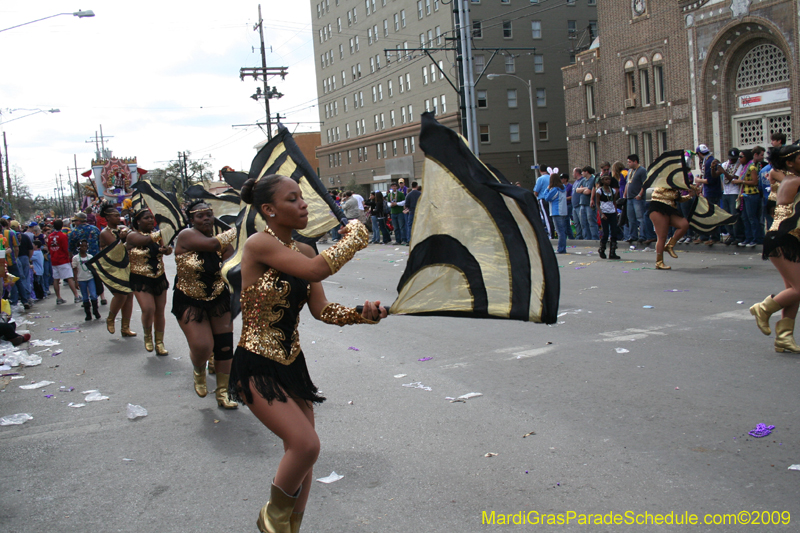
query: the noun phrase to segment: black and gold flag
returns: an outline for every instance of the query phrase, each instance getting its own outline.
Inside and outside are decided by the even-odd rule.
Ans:
[[[682,150],[663,152],[650,166],[647,170],[648,177],[643,185],[643,190],[650,188],[667,188],[688,190],[691,188],[688,178],[689,169]]]
[[[226,190],[219,194],[214,194],[208,191],[200,185],[195,185],[187,188],[184,194],[187,198],[199,199],[203,199],[213,210],[215,217],[228,224],[234,223],[241,210],[241,200],[239,191],[232,188]]]
[[[286,127],[279,125],[277,135],[261,148],[252,162],[249,177],[256,179],[264,175],[275,174],[289,177],[299,184],[304,199],[308,206],[308,226],[302,230],[297,230],[300,235],[310,238],[318,238],[337,226],[341,220],[346,218],[316,174],[298,147],[291,134]]]
[[[717,205],[711,204],[704,197],[700,196],[693,199],[687,219],[691,226],[701,233],[705,234],[709,233],[717,227],[725,225],[735,224],[738,218],[738,214],[730,214]]]
[[[513,185],[495,175],[469,149],[464,139],[453,131],[439,124],[429,112],[422,115],[420,146],[426,155],[424,166],[424,190],[416,206],[407,267],[398,285],[398,298],[391,306],[391,314],[433,315],[513,319],[551,324],[556,321],[560,290],[559,271],[555,254],[542,224],[536,199],[530,191]]]
[[[91,270],[93,274],[99,277],[103,283],[113,291],[127,294],[131,292],[130,281],[130,272],[129,257],[124,243],[119,239],[102,249],[99,253],[86,262],[86,266]]]
[[[184,214],[181,209],[175,194],[166,192],[149,180],[140,180],[131,186],[141,198],[144,205],[153,212],[157,226],[161,230],[164,246],[171,246],[178,233],[188,225]]]

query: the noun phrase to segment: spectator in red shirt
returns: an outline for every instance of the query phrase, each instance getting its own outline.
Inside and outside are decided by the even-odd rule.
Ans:
[[[76,288],[69,250],[68,240],[67,235],[62,232],[63,224],[62,220],[56,219],[53,223],[54,230],[47,238],[47,244],[50,254],[54,283],[58,305],[66,303],[66,300],[61,298],[61,285],[60,280],[66,279],[70,288],[73,293],[75,304],[81,300]]]

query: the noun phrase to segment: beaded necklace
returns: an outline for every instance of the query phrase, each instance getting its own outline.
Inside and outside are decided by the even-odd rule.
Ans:
[[[266,226],[265,230],[264,231],[268,233],[272,236],[280,243],[284,246],[291,249],[296,250],[295,241],[291,238],[289,243],[287,243],[283,241],[273,232],[269,226]]]

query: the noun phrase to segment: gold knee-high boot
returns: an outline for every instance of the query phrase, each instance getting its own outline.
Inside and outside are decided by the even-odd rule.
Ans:
[[[290,518],[291,533],[299,533],[301,524],[303,517],[304,512],[293,512]]]
[[[674,247],[678,240],[676,236],[673,236],[667,243],[665,246],[664,251],[668,253],[672,258],[676,258],[678,257],[676,253],[674,251]]]
[[[270,499],[266,505],[261,509],[259,517],[257,521],[257,526],[262,533],[291,533],[292,530],[290,522],[292,513],[302,486],[301,486],[293,497],[272,483],[271,488]]]
[[[115,325],[116,313],[112,316],[109,312],[109,315],[106,320],[107,325],[107,329],[110,334],[114,334],[115,332]]]
[[[216,374],[215,365],[215,360],[213,355],[212,355],[208,362],[208,374],[212,375]]]
[[[144,345],[147,352],[153,352],[154,348],[153,338],[152,333],[152,328],[146,328],[143,334],[144,340]]]
[[[800,353],[800,347],[795,342],[793,335],[795,320],[791,318],[783,318],[776,323],[776,330],[775,351],[779,353],[787,352],[792,353]]]
[[[772,295],[770,295],[761,302],[750,307],[750,312],[756,319],[758,327],[764,335],[771,335],[771,330],[769,324],[769,319],[771,315],[782,308],[778,303],[773,300]]]
[[[138,334],[130,330],[130,319],[123,318],[121,322],[121,335],[124,337],[134,337]]]
[[[238,409],[238,404],[230,399],[228,393],[230,374],[217,373],[216,375],[217,387],[215,393],[218,406],[223,407],[226,409]]]
[[[656,269],[661,270],[671,270],[671,267],[664,264],[663,259],[663,253],[658,253],[657,256]]]
[[[164,332],[155,331],[155,346],[156,354],[160,356],[165,356],[169,354],[169,353],[164,344]]]
[[[197,394],[201,398],[206,396],[207,394],[206,373],[205,368],[200,368],[194,367],[193,372],[194,384],[194,388]]]

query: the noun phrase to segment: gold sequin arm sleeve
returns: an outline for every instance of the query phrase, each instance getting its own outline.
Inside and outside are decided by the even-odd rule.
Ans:
[[[367,247],[369,236],[365,226],[359,220],[351,220],[347,225],[349,230],[347,234],[343,236],[339,243],[323,251],[320,255],[325,259],[328,264],[332,274],[338,272],[343,266],[347,262],[354,256],[356,252]]]
[[[161,244],[161,237],[162,235],[161,230],[157,230],[150,233],[150,236],[152,241],[157,244]]]
[[[365,318],[354,308],[349,308],[337,303],[330,303],[320,312],[320,319],[326,323],[341,326],[357,324],[377,324],[378,322],[369,320]]]
[[[224,251],[227,246],[233,242],[236,238],[237,232],[236,228],[232,228],[228,230],[215,236],[215,238],[219,241],[220,245],[220,252]]]

